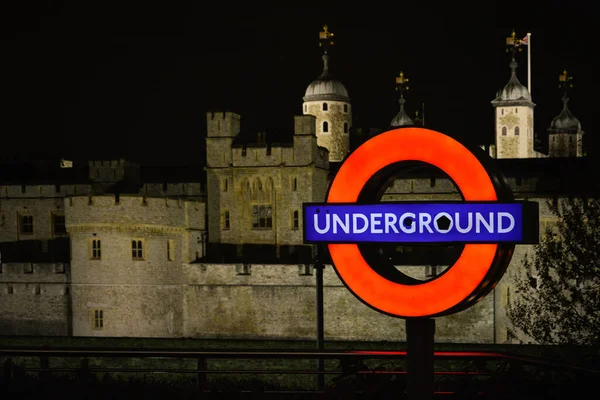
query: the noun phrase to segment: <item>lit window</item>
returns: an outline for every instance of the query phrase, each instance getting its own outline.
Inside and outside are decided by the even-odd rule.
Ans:
[[[252,227],[259,229],[272,229],[272,207],[269,205],[254,205],[252,211]]]
[[[20,233],[23,234],[33,234],[33,216],[29,215],[20,215]]]
[[[90,240],[89,258],[92,260],[100,260],[101,258],[101,240],[99,239],[94,239]]]
[[[132,259],[135,260],[143,260],[144,258],[143,247],[143,241],[138,239],[134,239],[133,241],[132,239]]]

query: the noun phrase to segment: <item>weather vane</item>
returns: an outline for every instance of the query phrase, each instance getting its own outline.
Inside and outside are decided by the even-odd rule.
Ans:
[[[522,39],[518,39],[516,36],[515,30],[513,30],[511,36],[507,37],[506,39],[506,43],[507,47],[506,52],[512,52],[513,56],[515,52],[520,51],[518,52],[522,51],[522,47],[519,47],[527,43]]]
[[[405,76],[402,70],[397,78],[396,76],[396,90],[400,92],[400,96],[403,97],[403,93],[409,90],[409,88],[408,83],[409,79],[405,77]]]
[[[573,78],[567,74],[567,72],[565,68],[562,73],[559,77],[559,88],[560,88],[566,92],[567,90],[568,89],[573,87],[573,85],[571,82]]]
[[[319,34],[319,47],[323,47],[325,50],[327,53],[327,49],[334,45],[334,35],[331,31],[330,33],[328,26],[324,25],[322,30]]]

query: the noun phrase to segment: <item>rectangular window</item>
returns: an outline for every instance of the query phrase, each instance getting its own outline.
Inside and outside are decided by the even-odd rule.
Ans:
[[[56,214],[52,214],[52,233],[56,236],[62,236],[67,234],[67,229],[65,225],[65,217],[64,215]]]
[[[20,226],[20,233],[23,234],[33,234],[33,216],[29,215],[21,215],[19,216]]]
[[[139,239],[133,239],[132,242],[132,259],[135,260],[144,260],[144,249],[143,240]]]
[[[89,256],[90,260],[100,260],[101,258],[101,240],[99,239],[90,239],[89,244]]]
[[[252,228],[259,229],[272,229],[272,209],[271,205],[254,205],[252,209]]]
[[[299,212],[298,210],[294,210],[292,214],[292,229],[296,230],[299,229]]]
[[[297,191],[298,186],[297,185],[298,181],[297,183],[297,178],[295,177],[294,176],[291,180],[291,190],[293,191]]]
[[[103,315],[103,310],[99,309],[94,309],[90,311],[91,328],[94,330],[102,330],[104,326]]]
[[[222,190],[223,192],[227,192],[229,188],[229,183],[227,178],[225,178],[224,180],[223,178],[222,186]]]
[[[174,261],[175,259],[175,251],[174,253],[175,247],[174,240],[168,240],[167,243],[167,257],[168,261]]]
[[[226,230],[230,229],[230,214],[227,210],[223,212],[223,221],[222,225],[224,230]]]

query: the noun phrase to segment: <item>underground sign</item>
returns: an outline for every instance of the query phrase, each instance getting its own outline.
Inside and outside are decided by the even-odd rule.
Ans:
[[[444,134],[424,128],[408,127],[390,130],[373,137],[347,156],[330,184],[325,203],[303,203],[304,242],[311,244],[326,244],[335,270],[344,285],[361,301],[380,312],[400,318],[431,317],[451,314],[470,307],[491,291],[506,271],[516,244],[533,244],[538,242],[538,202],[514,201],[511,190],[492,159],[480,149],[470,150],[458,141]],[[462,201],[377,202],[392,177],[415,162],[425,163],[438,168],[446,174],[459,190]],[[430,251],[435,251],[435,244],[464,244],[460,257],[440,275],[431,280],[421,281],[403,274],[388,259],[373,252],[373,243],[395,243],[399,244],[422,243],[434,245]]]

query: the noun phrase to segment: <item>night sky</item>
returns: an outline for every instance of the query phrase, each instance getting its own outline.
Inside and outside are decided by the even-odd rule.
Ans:
[[[284,137],[293,131],[293,116],[301,114],[303,91],[323,70],[317,35],[325,23],[335,35],[336,44],[331,51],[331,73],[345,84],[351,98],[355,127],[387,128],[398,109],[395,78],[402,69],[412,84],[406,96],[408,113],[412,115],[425,104],[425,125],[469,143],[488,142],[493,136],[493,109],[490,102],[510,78],[509,57],[505,51],[505,39],[514,29],[520,38],[532,32],[532,91],[535,108],[535,131],[543,134],[562,107],[558,78],[564,68],[574,77],[569,107],[589,136],[595,135],[599,126],[592,112],[599,89],[593,61],[597,56],[593,33],[593,9],[589,2],[553,0],[538,8],[517,2],[472,2],[477,6],[458,5],[453,2],[397,2],[395,6],[370,8],[362,3],[351,10],[340,11],[332,7],[223,7],[204,2],[135,2],[43,1],[29,7],[25,1],[1,10],[1,41],[2,153],[4,158],[68,158],[76,160],[126,158],[146,164],[203,164],[204,158],[205,112],[228,109],[242,114],[242,126],[268,130]],[[527,52],[517,53],[519,80],[527,86]]]

